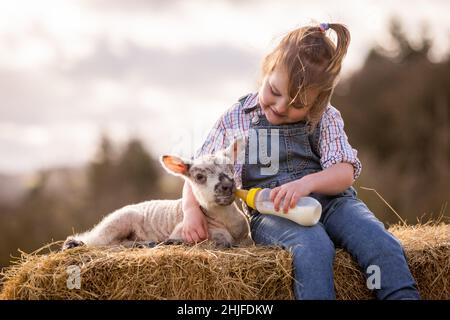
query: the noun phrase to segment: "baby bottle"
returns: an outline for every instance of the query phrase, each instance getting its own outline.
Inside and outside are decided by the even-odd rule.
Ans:
[[[248,206],[263,214],[270,214],[289,219],[303,226],[313,226],[318,222],[321,216],[322,210],[321,204],[315,199],[311,197],[304,197],[300,198],[295,207],[289,209],[288,213],[283,213],[282,204],[280,206],[280,210],[276,211],[273,203],[270,199],[270,195],[271,189],[267,188],[262,189],[260,188],[252,188],[249,190],[237,189],[236,196],[245,201]]]

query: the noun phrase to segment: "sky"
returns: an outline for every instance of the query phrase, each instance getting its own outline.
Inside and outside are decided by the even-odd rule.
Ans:
[[[66,0],[14,1],[0,0],[0,172],[10,174],[25,173],[56,166],[79,166],[93,158],[102,132],[121,145],[131,137],[139,137],[155,157],[164,154],[177,154],[188,157],[198,148],[208,131],[221,114],[243,95],[257,90],[261,60],[287,32],[302,25],[323,22],[337,22],[346,24],[351,32],[352,40],[343,68],[343,78],[360,69],[369,50],[375,46],[393,49],[392,40],[387,33],[388,23],[394,15],[400,19],[412,41],[417,41],[425,23],[434,42],[430,59],[437,61],[449,52],[450,18],[450,0],[423,1],[415,0],[379,1],[345,0],[337,1],[199,0],[186,1],[140,0]]]

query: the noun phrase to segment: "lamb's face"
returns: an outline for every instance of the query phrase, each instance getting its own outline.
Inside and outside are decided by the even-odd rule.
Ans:
[[[234,169],[233,165],[228,163],[229,159],[217,155],[215,156],[208,156],[197,159],[189,166],[188,173],[186,176],[192,184],[194,193],[199,202],[209,206],[213,205],[226,206],[232,204],[235,199],[235,194],[236,188],[234,178]]]
[[[193,192],[200,205],[207,209],[213,206],[226,206],[232,204],[235,199],[235,192],[236,188],[234,178],[234,160],[233,156],[237,154],[237,147],[239,140],[233,143],[226,149],[220,151],[213,155],[208,155],[198,158],[193,161],[187,161],[175,156],[162,156],[161,161],[166,170],[173,174],[181,176],[190,181]]]

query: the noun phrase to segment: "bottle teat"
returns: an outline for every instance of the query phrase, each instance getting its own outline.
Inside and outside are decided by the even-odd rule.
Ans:
[[[247,196],[248,194],[248,190],[240,189],[236,189],[235,194],[238,197],[244,201],[246,201]]]
[[[253,209],[256,209],[255,204],[255,197],[258,191],[263,190],[260,188],[251,188],[250,190],[238,189],[236,190],[235,195],[241,199],[246,202],[247,205]]]

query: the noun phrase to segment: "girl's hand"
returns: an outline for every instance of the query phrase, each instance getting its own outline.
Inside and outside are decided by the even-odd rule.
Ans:
[[[208,227],[205,215],[204,214],[192,191],[190,184],[186,181],[183,188],[182,207],[183,213],[183,218],[181,234],[184,241],[188,243],[199,242],[208,238]]]
[[[312,191],[312,187],[310,182],[306,179],[303,178],[296,180],[275,188],[271,191],[270,195],[270,199],[274,204],[275,211],[279,211],[281,203],[283,202],[283,212],[286,213],[288,212],[289,208],[294,208],[296,204],[302,196],[303,197],[308,196]]]
[[[188,243],[193,243],[200,242],[208,238],[208,228],[206,218],[199,206],[195,207],[193,206],[186,210],[185,209],[182,228],[182,236],[184,241]]]

